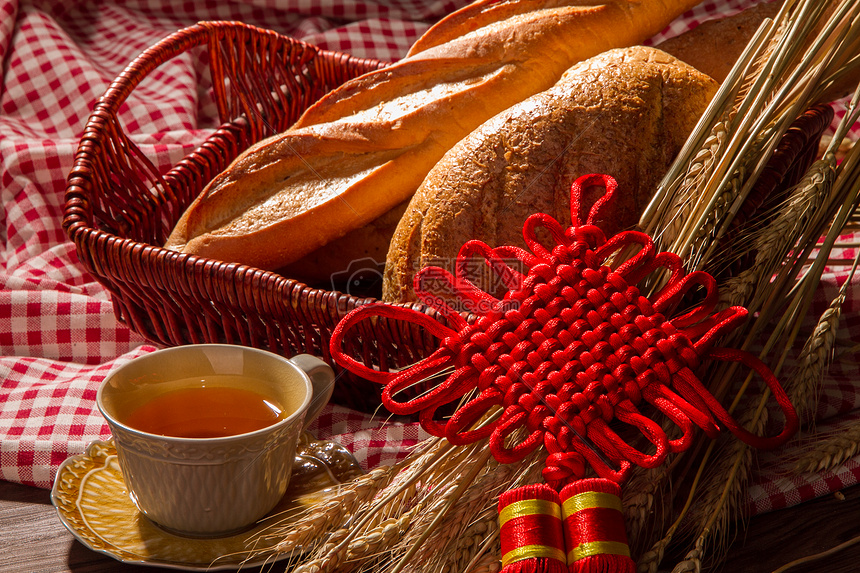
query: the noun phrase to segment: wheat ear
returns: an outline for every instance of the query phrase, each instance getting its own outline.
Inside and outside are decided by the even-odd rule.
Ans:
[[[682,181],[675,192],[673,201],[663,220],[668,222],[657,237],[661,245],[671,245],[676,241],[689,218],[698,198],[698,190],[710,176],[715,164],[728,137],[728,122],[724,120],[714,124],[708,137],[703,143],[701,148],[692,159]]]
[[[462,573],[499,573],[502,568],[502,564],[498,555],[501,549],[497,549],[495,554],[488,552],[481,555],[480,559],[475,562],[468,565],[467,568],[462,571]],[[444,572],[447,573],[461,573],[458,571]]]
[[[344,561],[349,563],[352,569],[360,566],[365,570],[378,571],[380,566],[375,560],[368,562],[367,560],[384,555],[389,547],[399,539],[412,525],[417,516],[425,509],[424,504],[419,503],[396,518],[392,517],[385,519],[374,527],[355,537],[349,544]]]
[[[707,532],[721,538],[723,534],[741,513],[743,498],[753,465],[753,452],[749,446],[737,439],[730,439],[726,445],[725,450],[716,459],[697,497],[697,501],[691,507],[688,522],[694,531]],[[739,423],[753,434],[761,435],[768,420],[768,410],[763,406],[763,400],[751,400],[748,406],[739,416]]]
[[[841,307],[845,300],[845,292],[841,291],[820,318],[813,332],[806,342],[798,357],[798,369],[792,378],[785,384],[786,390],[801,419],[811,425],[814,421],[814,417],[821,384],[826,370],[832,358],[838,325],[841,314]]]
[[[690,550],[682,561],[673,568],[672,573],[700,573],[702,568],[702,559],[705,552],[705,543],[708,532],[703,532],[703,534],[697,538],[694,548]]]
[[[399,573],[408,565],[410,561],[423,546],[427,539],[437,530],[439,525],[450,515],[452,509],[463,494],[485,468],[486,464],[490,458],[490,448],[481,448],[481,452],[477,456],[472,465],[459,480],[455,480],[448,494],[444,495],[437,499],[433,510],[426,513],[432,516],[430,522],[422,528],[418,536],[392,569],[392,573]]]
[[[492,536],[497,529],[497,512],[496,508],[498,496],[503,490],[514,488],[537,479],[541,464],[541,449],[519,464],[500,464],[491,459],[485,461],[485,468],[465,489],[457,499],[451,499],[456,493],[452,483],[448,494],[442,496],[423,515],[402,541],[399,551],[407,553],[408,549],[422,541],[421,534],[433,525],[432,533],[425,539],[412,560],[412,567],[418,571],[429,569],[440,571],[460,571],[473,560],[481,549],[481,540],[468,532],[473,528],[483,531],[482,536]],[[451,507],[443,519],[434,526],[432,522],[436,513],[441,512],[450,503]]]
[[[334,494],[325,497],[321,502],[309,506],[297,515],[291,515],[268,530],[259,539],[277,539],[278,543],[271,548],[276,552],[291,552],[296,548],[306,548],[326,533],[340,526],[362,504],[368,501],[383,487],[388,484],[396,470],[393,466],[376,468],[365,474],[337,487]]]
[[[766,288],[779,266],[784,263],[786,254],[809,229],[832,187],[834,175],[834,166],[828,157],[814,162],[791,192],[789,197],[770,224],[756,233],[752,244],[756,253],[753,265],[736,280],[727,281],[728,288],[734,292],[740,292],[750,295],[746,305],[751,309],[759,309],[774,289]]]
[[[367,500],[356,507],[348,526],[342,523],[323,545],[307,556],[297,571],[304,573],[317,573],[331,570],[335,568],[339,571],[350,570],[358,566],[365,560],[365,556],[358,554],[358,546],[354,543],[357,538],[372,531],[381,525],[384,529],[386,520],[392,517],[398,518],[416,505],[411,501],[418,491],[416,484],[449,461],[446,455],[453,449],[448,442],[440,438],[432,438],[427,440],[404,460],[395,466],[394,475],[386,484]]]
[[[639,473],[630,480],[623,489],[624,499],[623,505],[627,527],[628,537],[630,546],[636,546],[642,543],[642,537],[648,517],[651,513],[655,500],[656,479],[647,479],[655,477],[657,473],[657,468],[650,468]],[[634,479],[640,477],[642,479]]]
[[[860,450],[860,423],[855,423],[847,428],[841,427],[838,431],[822,436],[818,435],[809,441],[806,451],[795,462],[793,466],[794,473],[817,472],[833,469],[852,457]]]
[[[663,560],[666,548],[673,538],[668,534],[659,540],[647,551],[640,556],[637,562],[637,573],[657,573],[660,564]]]

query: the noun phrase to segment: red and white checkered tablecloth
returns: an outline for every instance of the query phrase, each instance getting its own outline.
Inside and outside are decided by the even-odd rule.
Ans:
[[[95,100],[133,57],[170,33],[203,20],[237,20],[291,35],[322,47],[385,60],[397,60],[432,22],[466,4],[468,0],[186,0],[110,0],[78,4],[61,0],[0,0],[0,57],[3,73],[0,89],[0,286],[0,479],[49,488],[58,465],[68,456],[82,452],[90,441],[110,435],[94,403],[98,385],[112,368],[156,349],[116,321],[107,292],[79,265],[74,248],[61,229],[65,182],[84,125]],[[190,58],[178,57],[152,73],[127,101],[120,116],[133,140],[158,167],[172,166],[215,128],[217,114],[202,85],[204,74]],[[426,435],[414,424],[396,424],[338,406],[329,406],[312,428],[318,435],[345,443],[366,467],[393,462]],[[852,459],[837,471],[788,480],[773,466],[759,474],[749,500],[754,512],[796,503],[858,482],[860,461]],[[855,415],[860,403],[856,354],[837,359],[819,408],[820,424],[837,424]],[[677,20],[652,42],[676,35],[713,16],[731,13],[752,4],[756,0],[709,0]],[[860,338],[857,295],[850,293],[840,337],[849,340]],[[815,309],[825,309],[838,287],[838,277],[828,274],[821,286]]]

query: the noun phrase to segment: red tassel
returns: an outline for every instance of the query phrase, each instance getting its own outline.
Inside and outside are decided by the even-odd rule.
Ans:
[[[561,492],[564,540],[567,550],[567,561],[570,573],[635,573],[635,564],[630,555],[620,497],[621,491],[617,483],[607,479],[596,478],[579,480],[565,486]]]
[[[498,503],[503,573],[566,573],[567,569],[562,528],[562,515],[558,493],[546,484],[534,484],[511,490],[500,495]]]

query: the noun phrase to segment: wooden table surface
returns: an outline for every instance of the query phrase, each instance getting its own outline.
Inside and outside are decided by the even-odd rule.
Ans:
[[[49,491],[0,481],[0,573],[156,573],[176,570],[157,567],[127,565],[88,549],[72,537],[61,524],[51,503]],[[748,527],[740,532],[730,548],[728,560],[721,566],[710,570],[728,573],[769,573],[798,558],[826,550],[860,534],[860,485],[844,490],[845,500],[827,496],[796,507],[769,513],[752,519]],[[793,568],[789,573],[847,573],[860,571],[860,542],[826,559]],[[285,564],[241,570],[246,573],[284,573]]]

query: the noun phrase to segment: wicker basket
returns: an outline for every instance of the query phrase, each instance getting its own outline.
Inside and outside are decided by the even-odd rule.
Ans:
[[[349,79],[385,65],[380,62],[324,50],[278,34],[235,22],[207,22],[173,33],[135,59],[98,100],[86,126],[67,184],[64,226],[87,270],[110,292],[117,319],[152,342],[168,346],[208,342],[233,343],[262,348],[288,356],[304,352],[316,354],[331,362],[327,343],[336,323],[351,309],[372,300],[316,289],[274,273],[246,266],[182,254],[160,248],[183,211],[213,177],[223,170],[239,153],[253,143],[287,128],[320,96]],[[199,45],[207,51],[221,127],[198,148],[162,176],[126,136],[117,118],[117,111],[135,87],[157,66]],[[358,337],[349,342],[351,354],[385,370],[411,364],[433,350],[436,341],[413,326],[379,321],[366,324]],[[380,389],[347,373],[339,381],[334,400],[366,411],[378,405]]]

